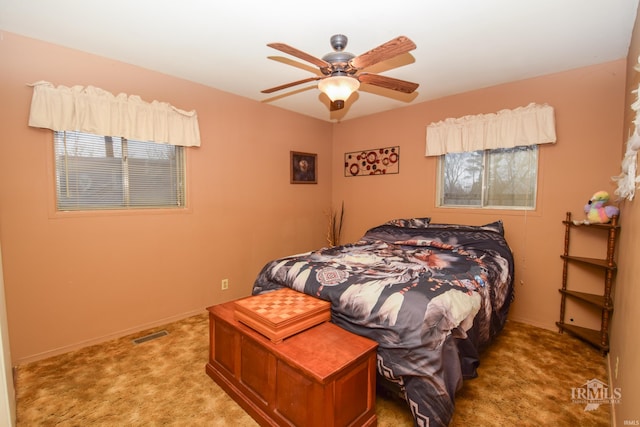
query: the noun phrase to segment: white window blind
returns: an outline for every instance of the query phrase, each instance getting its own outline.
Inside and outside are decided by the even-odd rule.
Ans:
[[[180,146],[153,143],[72,131],[55,131],[54,136],[56,174],[57,207],[60,211],[147,208],[180,208],[185,206],[185,183],[184,148]]]

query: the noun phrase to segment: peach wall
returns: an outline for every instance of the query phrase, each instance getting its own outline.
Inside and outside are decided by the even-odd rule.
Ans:
[[[571,211],[582,219],[582,208],[593,193],[601,189],[613,192],[614,188],[610,177],[619,173],[621,131],[623,118],[621,106],[624,100],[625,60],[621,60],[465,93],[359,119],[347,121],[335,126],[333,158],[333,204],[345,201],[345,241],[356,240],[370,227],[390,218],[412,216],[431,216],[434,222],[480,224],[502,219],[505,223],[506,235],[516,258],[516,297],[511,313],[512,319],[554,330],[559,314],[559,288],[561,284],[562,263],[559,256],[563,251],[565,211]],[[532,212],[497,210],[472,210],[435,208],[436,159],[424,157],[426,127],[429,123],[452,117],[492,112],[527,105],[532,102],[547,103],[555,108],[558,143],[541,145],[537,209]],[[358,177],[343,177],[344,153],[393,145],[400,145],[400,174],[394,175]],[[567,311],[577,324],[589,323],[591,317],[575,306]]]
[[[203,311],[207,306],[248,295],[258,270],[270,259],[325,245],[326,217],[331,201],[331,124],[179,79],[115,61],[3,32],[0,42],[0,128],[4,131],[0,143],[0,228],[13,365],[29,361]],[[181,109],[198,111],[203,146],[188,150],[188,209],[181,211],[57,215],[53,212],[52,131],[27,127],[32,89],[25,84],[43,79],[58,85],[93,85],[115,93],[137,94],[146,100],[166,101]],[[318,153],[318,185],[290,185],[289,180],[289,150]],[[229,278],[230,290],[220,291],[221,279]]]
[[[616,280],[611,332],[611,349],[609,354],[610,378],[611,387],[620,388],[622,399],[620,404],[614,405],[614,425],[625,425],[625,421],[640,421],[640,411],[637,404],[640,400],[640,342],[638,338],[638,326],[640,322],[640,287],[638,281],[640,274],[640,264],[637,259],[640,252],[640,206],[638,206],[638,195],[637,191],[634,200],[624,202],[621,209],[621,232],[618,253],[618,271]],[[624,104],[625,121],[623,135],[625,139],[621,143],[622,155],[626,150],[626,137],[636,129],[631,121],[635,119],[635,113],[629,106],[638,99],[635,91],[640,83],[640,73],[633,68],[637,66],[640,53],[640,18],[636,17],[627,64],[626,98]]]

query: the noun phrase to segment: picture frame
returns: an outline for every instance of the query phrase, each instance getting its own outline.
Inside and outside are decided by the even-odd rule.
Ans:
[[[290,151],[290,184],[317,184],[317,154],[313,153],[300,152],[296,151]]]

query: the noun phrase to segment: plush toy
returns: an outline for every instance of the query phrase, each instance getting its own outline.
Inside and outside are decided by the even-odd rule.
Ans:
[[[599,191],[595,193],[584,207],[584,211],[587,216],[587,220],[575,222],[578,224],[603,224],[611,222],[611,217],[615,215],[619,215],[619,210],[617,207],[609,205],[605,206],[609,199],[609,194],[605,191]]]

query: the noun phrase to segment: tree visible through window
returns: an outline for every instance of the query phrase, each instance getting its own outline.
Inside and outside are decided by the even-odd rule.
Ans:
[[[179,208],[185,206],[185,175],[183,147],[158,143],[129,140],[124,138],[98,135],[79,132],[57,132],[54,135],[57,205],[58,210],[93,210],[147,208]]]
[[[537,145],[512,148],[456,153],[449,153],[440,157],[439,189],[440,193],[439,206],[450,206],[535,209],[538,155]]]

